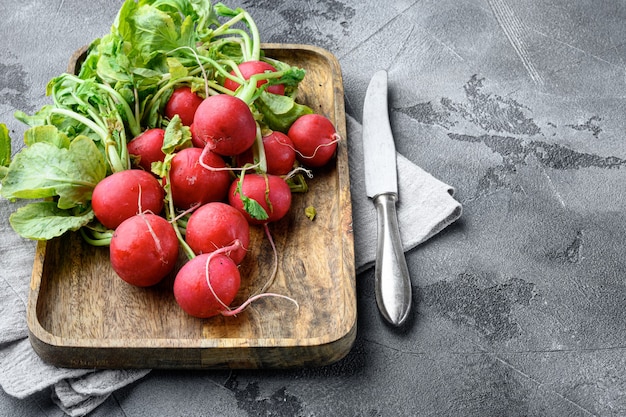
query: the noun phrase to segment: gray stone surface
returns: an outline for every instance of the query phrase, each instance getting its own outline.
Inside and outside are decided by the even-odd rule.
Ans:
[[[398,332],[384,325],[375,307],[372,270],[358,276],[358,337],[353,350],[344,360],[325,368],[283,371],[154,371],[139,382],[119,390],[91,415],[96,416],[435,416],[626,416],[626,129],[626,3],[558,0],[432,0],[391,2],[336,0],[249,1],[225,3],[246,8],[258,23],[263,41],[313,44],[327,48],[338,57],[343,72],[347,113],[360,120],[367,80],[379,67],[389,70],[391,117],[399,152],[441,180],[454,186],[465,211],[461,220],[407,255],[413,279],[417,313],[410,327]],[[107,32],[122,1],[34,0],[3,0],[0,4],[0,120],[8,125],[16,143],[24,129],[12,116],[15,109],[32,112],[48,102],[44,94],[47,81],[64,70],[72,51]],[[0,416],[61,416],[62,412],[51,403],[48,391],[20,401],[0,392]],[[34,245],[6,233],[0,240],[1,256],[22,257],[18,271],[2,269],[2,274],[23,274],[25,287],[28,283]],[[1,201],[0,221],[7,222],[9,205]]]

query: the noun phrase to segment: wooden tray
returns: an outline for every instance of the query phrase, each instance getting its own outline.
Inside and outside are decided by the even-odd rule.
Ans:
[[[290,302],[277,298],[262,298],[236,317],[193,318],[185,314],[175,302],[172,291],[174,274],[155,287],[144,289],[130,286],[116,276],[109,263],[108,248],[95,248],[84,243],[78,234],[72,233],[38,244],[34,261],[27,317],[32,347],[43,360],[56,366],[86,368],[283,368],[326,365],[341,359],[350,351],[356,336],[356,303],[354,255],[347,144],[345,140],[338,145],[337,163],[316,173],[308,193],[295,195],[291,212],[287,217],[270,227],[279,253],[279,268],[275,283],[268,290],[293,297],[299,304],[299,310]],[[307,45],[265,44],[266,55],[303,67],[307,72],[298,100],[331,119],[342,137],[346,138],[343,86],[339,64],[333,55],[322,49]],[[242,287],[233,305],[237,305],[262,286],[271,272],[274,257],[261,228],[251,228],[251,250],[241,266]],[[313,205],[318,215],[313,222],[304,215],[304,208]],[[79,51],[71,60],[69,70],[74,72],[77,60],[84,51]]]

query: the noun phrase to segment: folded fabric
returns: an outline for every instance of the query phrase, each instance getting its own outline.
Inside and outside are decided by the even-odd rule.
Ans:
[[[114,391],[138,380],[142,378],[150,372],[150,370],[102,370],[88,373],[81,377],[62,380],[53,385],[52,400],[67,414],[71,416],[84,416],[104,402]]]
[[[56,368],[42,361],[33,350],[27,338],[26,310],[25,303],[27,296],[28,285],[15,285],[16,282],[28,281],[29,277],[21,276],[0,277],[0,313],[4,319],[0,323],[0,385],[8,394],[18,398],[25,398],[41,390],[52,388],[52,400],[67,414],[74,417],[84,416],[102,403],[116,390],[144,377],[151,370],[105,370]],[[400,197],[397,209],[404,249],[409,250],[437,233],[461,216],[461,206],[453,197],[454,189],[438,180],[398,154],[399,191]],[[347,121],[351,189],[353,208],[353,229],[357,272],[362,272],[373,264],[375,258],[376,230],[376,214],[373,204],[366,196],[364,187],[361,136],[361,125],[349,115]],[[18,265],[7,265],[6,271],[25,271]],[[18,258],[18,253],[10,253],[5,256]],[[6,231],[7,225],[1,225]]]
[[[400,154],[397,154],[398,188],[399,199],[397,205],[398,222],[404,251],[408,251],[430,238],[458,219],[462,213],[462,205],[454,199],[454,188],[437,179]],[[363,272],[374,264],[376,253],[377,215],[372,201],[367,198],[365,188],[362,137],[362,127],[354,118],[347,116],[347,122],[351,192],[353,211],[353,229],[355,245],[355,261],[357,273]]]

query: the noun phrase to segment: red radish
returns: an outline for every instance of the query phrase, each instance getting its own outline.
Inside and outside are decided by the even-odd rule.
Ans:
[[[181,150],[172,158],[169,176],[170,180],[173,203],[177,208],[185,210],[197,205],[205,204],[209,202],[224,200],[231,182],[230,173],[226,170],[209,170],[200,165],[200,156],[203,155],[203,164],[219,169],[226,168],[226,164],[222,157],[208,150],[204,150],[194,147]]]
[[[247,164],[254,164],[254,159],[253,148],[255,147],[251,147],[242,153],[233,157],[232,161],[234,166],[241,168],[245,166]]]
[[[143,132],[128,143],[127,147],[129,154],[138,158],[138,160],[134,162],[136,166],[140,167],[146,171],[151,172],[151,163],[159,161],[164,161],[165,155],[162,150],[165,132],[165,130],[160,128],[152,128]]]
[[[288,136],[281,132],[277,131],[273,131],[272,133],[264,137],[263,138],[263,144],[267,161],[267,169],[268,173],[276,175],[286,175],[293,169],[296,158],[293,142]]]
[[[219,253],[198,255],[186,263],[178,272],[175,279],[173,289],[176,302],[186,313],[194,317],[205,318],[214,316],[228,310],[228,306],[234,299],[240,287],[240,274],[237,266],[231,258]]]
[[[127,219],[116,228],[110,243],[110,258],[113,269],[123,280],[134,286],[145,287],[155,285],[173,270],[177,262],[179,246],[177,236],[172,225],[162,217],[152,214],[138,214]]]
[[[238,67],[246,81],[253,75],[258,74],[262,74],[266,72],[276,72],[275,67],[264,61],[253,60],[249,61],[245,61],[238,65]],[[266,91],[272,93],[280,95],[284,95],[285,91],[285,87],[281,84],[277,84],[268,87]],[[233,80],[226,78],[224,84],[225,87],[235,92],[241,84],[240,84]],[[257,87],[267,83],[267,80],[261,80],[257,82]],[[235,75],[235,71],[231,71],[231,75]]]
[[[189,218],[187,225],[185,239],[188,244],[196,254],[210,253],[218,249],[232,245],[237,239],[241,244],[235,249],[226,253],[236,264],[240,264],[246,255],[250,240],[249,224],[243,214],[230,205],[220,202],[210,202],[197,209]]]
[[[232,182],[228,194],[229,203],[244,215],[250,224],[264,224],[277,221],[284,217],[287,213],[291,205],[292,194],[289,186],[284,179],[279,176],[269,174],[265,175],[261,174],[251,173],[238,178]],[[257,214],[251,215],[250,211],[254,212],[254,208],[249,209],[249,200],[253,200],[261,206],[267,215],[267,218],[262,218]]]
[[[151,212],[157,214],[163,210],[165,193],[161,185],[153,174],[139,169],[133,169],[116,172],[106,177],[97,184],[92,195],[92,208],[97,219],[107,228],[114,229],[125,220],[141,212]]]
[[[293,170],[296,157],[293,143],[289,137],[283,133],[278,131],[275,131],[263,137],[262,139],[267,165],[267,173],[275,175],[285,175]],[[250,149],[243,154],[237,156],[237,162],[240,167],[248,163],[253,163],[252,149]]]
[[[177,273],[173,287],[174,297],[181,309],[191,316],[199,318],[208,318],[220,314],[224,316],[233,316],[238,314],[254,301],[264,297],[277,297],[286,299],[292,302],[298,307],[298,303],[291,298],[280,294],[262,292],[249,298],[239,306],[233,309],[229,307],[240,288],[241,280],[239,269],[232,259],[223,253],[231,251],[240,244],[237,240],[231,247],[221,248],[212,253],[198,255],[186,263]]]
[[[193,123],[189,125],[189,128],[192,139],[192,143],[193,145],[201,148],[205,146],[204,145],[198,141],[197,146],[195,141],[194,140],[195,135],[194,132],[194,128]]]
[[[242,99],[226,94],[219,94],[205,98],[196,111],[193,122],[192,143],[197,147],[208,145],[213,152],[223,156],[234,156],[243,152],[252,146],[256,138],[257,126],[253,115],[248,105]]]
[[[182,125],[189,126],[192,124],[196,110],[203,101],[202,97],[193,92],[190,87],[184,86],[175,89],[169,99],[164,110],[164,115],[171,120],[176,114],[181,118]]]
[[[293,142],[297,155],[298,160],[305,165],[312,167],[321,167],[331,160],[336,150],[339,137],[336,132],[335,127],[329,119],[319,114],[306,114],[299,117],[291,126],[287,134]]]

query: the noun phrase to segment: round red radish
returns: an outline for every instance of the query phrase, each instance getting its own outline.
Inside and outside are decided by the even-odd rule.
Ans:
[[[197,147],[208,145],[213,152],[223,156],[234,156],[243,152],[252,146],[256,137],[256,122],[248,105],[242,100],[236,97],[225,94],[220,94],[205,98],[196,111],[193,122],[192,142]]]
[[[318,114],[306,114],[299,117],[292,125],[288,131],[288,135],[292,141],[297,152],[297,159],[305,165],[312,167],[320,167],[326,164],[333,158],[337,145],[337,134],[334,126],[328,118]]]
[[[192,139],[192,143],[193,145],[201,148],[205,146],[204,145],[198,141],[196,146],[196,143],[197,139],[194,139],[195,135],[194,132],[194,128],[193,123],[189,125],[189,128]]]
[[[278,221],[286,215],[291,205],[292,194],[289,186],[284,179],[279,176],[269,174],[265,175],[253,173],[244,175],[242,183],[240,177],[233,182],[228,193],[229,203],[243,214],[250,224],[263,224]],[[268,217],[263,219],[254,216],[246,210],[244,203],[245,198],[254,200],[263,208]]]
[[[164,115],[171,120],[175,115],[179,116],[183,125],[188,126],[192,124],[196,110],[203,101],[202,97],[193,92],[190,87],[184,86],[175,89],[169,99],[164,110]]]
[[[185,210],[195,205],[224,200],[231,182],[230,173],[226,170],[216,171],[210,170],[201,165],[200,160],[204,150],[193,147],[181,150],[172,158],[170,172],[170,180],[173,203],[177,208]],[[204,153],[203,160],[204,164],[214,168],[225,168],[226,164],[223,158],[207,149]]]
[[[240,287],[240,274],[237,266],[232,259],[222,254],[201,254],[188,261],[178,272],[174,281],[173,290],[176,302],[189,315],[200,318],[207,318],[217,315],[226,310],[228,305],[233,301]]]
[[[258,74],[262,74],[266,72],[276,72],[275,67],[264,61],[253,60],[251,61],[245,61],[238,65],[238,67],[246,81],[253,75]],[[280,95],[284,95],[285,91],[285,86],[281,84],[277,84],[268,87],[266,91],[272,93]],[[225,87],[235,92],[241,84],[226,77],[224,84]],[[257,82],[257,87],[267,83],[267,80],[261,80]],[[235,71],[231,71],[231,75],[235,75]]]
[[[274,131],[262,138],[267,165],[267,173],[275,175],[287,175],[294,167],[296,156],[293,143],[289,137],[283,133],[278,131]],[[252,149],[250,149],[237,157],[237,162],[239,166],[243,166],[247,163],[254,163],[253,158]]]
[[[158,215],[148,214],[139,214],[127,219],[116,228],[109,247],[111,264],[118,276],[131,285],[142,287],[152,286],[159,282],[174,269],[178,258],[179,243],[173,227],[168,221]]]
[[[188,244],[196,254],[210,253],[218,249],[232,245],[237,239],[241,245],[235,250],[226,253],[236,264],[240,264],[246,255],[250,240],[249,224],[243,214],[230,205],[220,202],[210,202],[197,209],[190,217],[187,224],[185,239]]]
[[[296,158],[293,142],[287,135],[278,131],[273,131],[272,133],[262,138],[267,161],[267,169],[268,173],[276,175],[284,175],[288,173],[293,169]]]
[[[129,154],[138,158],[134,163],[137,166],[151,173],[151,163],[159,161],[164,161],[165,155],[162,150],[165,132],[165,130],[160,128],[153,128],[145,131],[130,141],[127,146]]]
[[[97,184],[92,195],[92,208],[97,219],[107,228],[114,229],[125,220],[141,212],[149,212],[157,214],[163,210],[165,193],[159,181],[151,173],[138,169],[132,169],[116,172],[106,177]]]

